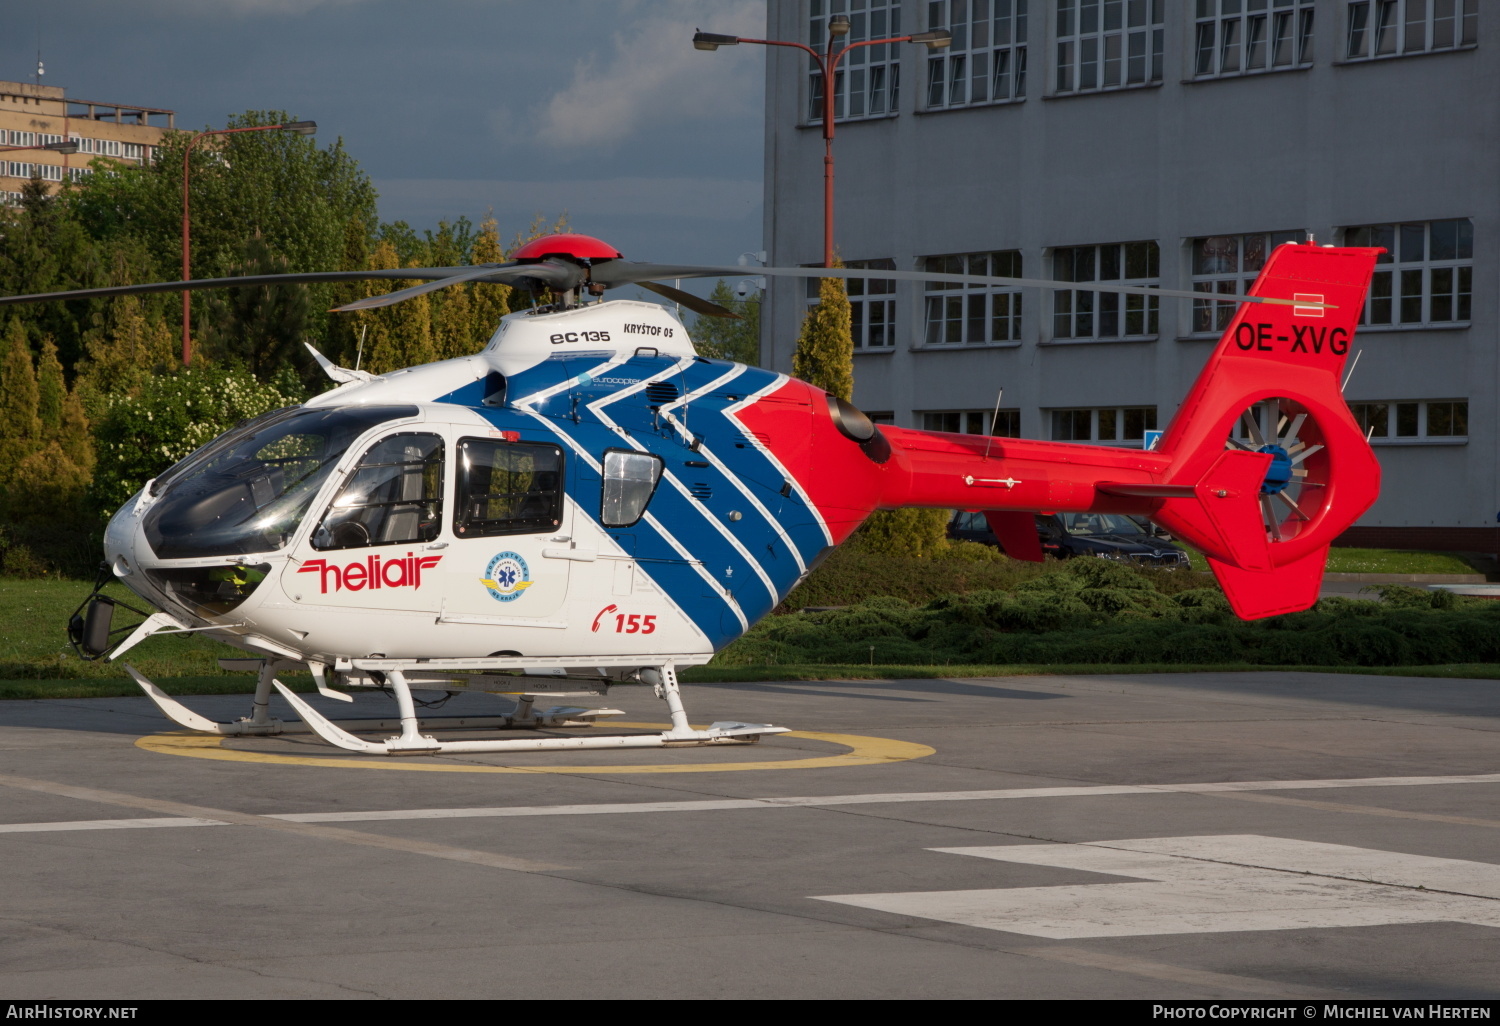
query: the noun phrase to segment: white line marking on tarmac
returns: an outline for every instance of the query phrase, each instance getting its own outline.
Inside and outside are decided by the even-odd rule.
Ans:
[[[820,896],[823,900],[921,918],[1052,939],[1067,939],[1453,922],[1500,927],[1500,865],[1258,835],[1227,835],[1116,840],[1087,843],[941,848],[931,850],[1022,864],[1084,871],[1151,881],[994,889]]]
[[[1089,797],[1183,793],[1191,794],[1345,788],[1370,788],[1500,783],[1500,773],[1442,776],[1222,782],[1146,785],[1067,786],[936,792],[904,792],[795,797],[504,807],[451,808],[274,814],[258,817],[295,823],[337,823],[402,820],[640,814],[788,808],[806,808],[851,805]],[[130,827],[221,825],[216,820],[172,819],[107,820],[0,825],[0,833]]]
[[[159,828],[230,825],[223,821],[188,817],[165,817],[159,818],[118,819],[10,824],[0,824],[0,833],[22,833],[108,829]]]

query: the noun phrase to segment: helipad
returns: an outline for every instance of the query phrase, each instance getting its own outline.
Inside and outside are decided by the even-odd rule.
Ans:
[[[1495,998],[1500,957],[1500,683],[1480,681],[1299,674],[1179,675],[694,686],[693,707],[706,719],[727,711],[797,728],[757,746],[394,760],[348,757],[305,737],[220,740],[173,733],[143,698],[0,703],[0,846],[8,876],[0,992],[12,997],[756,997]],[[646,725],[661,715],[649,691],[616,690],[609,700]],[[225,719],[241,714],[242,697],[194,698],[195,707]]]

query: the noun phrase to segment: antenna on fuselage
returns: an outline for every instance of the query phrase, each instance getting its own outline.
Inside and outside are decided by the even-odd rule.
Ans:
[[[362,359],[362,352],[366,334],[368,329],[368,325],[362,326],[361,337],[358,346],[355,371],[359,370]]]
[[[984,461],[988,460],[991,447],[998,423],[998,416],[1003,398],[1003,386],[997,391],[997,398],[992,418],[984,456]]]

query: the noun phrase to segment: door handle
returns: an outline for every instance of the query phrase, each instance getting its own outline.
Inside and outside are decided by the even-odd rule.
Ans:
[[[425,548],[430,550],[443,549],[449,546],[447,542],[436,542],[425,546]]]
[[[564,559],[578,561],[595,561],[599,558],[597,549],[591,548],[543,548],[542,553],[543,558]]]

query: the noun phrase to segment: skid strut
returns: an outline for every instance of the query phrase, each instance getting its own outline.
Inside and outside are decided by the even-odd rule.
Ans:
[[[755,742],[763,734],[784,732],[787,728],[730,721],[716,722],[703,731],[691,727],[682,704],[675,668],[670,665],[642,672],[642,679],[653,684],[657,695],[667,702],[673,728],[657,734],[607,735],[595,734],[577,737],[443,741],[421,733],[404,672],[390,669],[386,674],[387,682],[396,695],[401,714],[400,735],[377,742],[357,737],[323,716],[300,697],[276,680],[274,685],[317,735],[334,746],[353,752],[393,755],[427,755],[443,753],[474,753],[589,749],[650,748]]]

